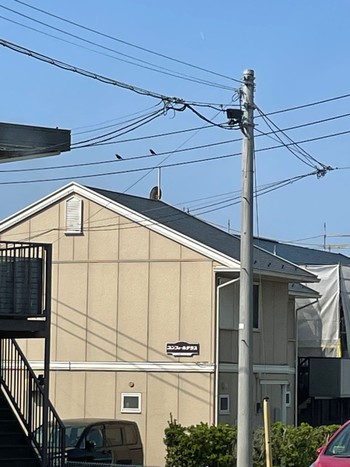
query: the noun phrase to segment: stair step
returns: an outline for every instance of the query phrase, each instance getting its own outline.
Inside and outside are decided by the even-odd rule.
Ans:
[[[0,433],[5,433],[9,432],[18,433],[22,432],[22,430],[20,426],[18,425],[18,421],[14,420],[5,420],[1,419],[0,422]]]
[[[18,458],[7,458],[1,459],[1,467],[39,467],[39,462],[32,458],[28,458],[24,457],[25,458],[16,457]]]
[[[11,457],[28,457],[33,454],[32,448],[29,446],[24,444],[14,445],[10,445],[10,444],[6,446],[0,446],[0,460],[6,458]],[[0,461],[0,465],[2,465],[2,462]]]
[[[27,439],[24,433],[17,432],[13,432],[7,431],[9,432],[1,433],[0,440],[0,448],[1,446],[12,445],[22,445],[27,443]]]

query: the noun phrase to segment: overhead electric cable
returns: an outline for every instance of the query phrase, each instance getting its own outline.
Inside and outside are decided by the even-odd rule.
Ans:
[[[67,164],[59,166],[22,169],[18,169],[0,170],[0,173],[8,173],[17,172],[34,171],[69,168],[93,165],[100,165],[108,163],[116,163],[116,160],[107,160],[103,161],[75,164]],[[350,130],[348,130],[339,132],[306,139],[297,141],[298,144],[308,143],[344,135],[350,134]],[[199,162],[207,162],[213,160],[218,160],[233,157],[240,156],[241,152],[231,154],[211,157],[205,159],[195,160],[194,163]],[[164,152],[157,154],[158,157],[167,154],[172,154],[176,152],[182,152],[192,150],[203,147],[208,147],[208,145],[194,147]],[[288,143],[256,149],[255,152],[263,152],[282,148],[288,146]],[[145,155],[137,156],[120,161],[117,163],[153,157],[149,154]],[[240,139],[236,139],[232,140],[227,140],[222,142],[212,143],[210,144],[213,145],[225,144],[240,141]],[[256,137],[263,136],[269,136],[271,133],[262,133]],[[332,169],[350,169],[350,167],[336,167]],[[191,161],[187,161],[185,162],[180,162],[178,165],[191,163]],[[153,169],[157,168],[157,166],[150,168]],[[143,171],[148,169],[139,169]],[[132,171],[137,171],[138,169]]]
[[[324,169],[330,168],[316,159],[311,155],[297,143],[291,138],[287,135],[285,131],[280,129],[262,110],[256,107],[259,113],[263,118],[265,122],[270,129],[275,134],[279,141],[283,142],[278,133],[280,133],[285,136],[291,144],[285,147],[296,157],[307,165],[317,168],[317,164],[321,166],[323,170]],[[277,131],[273,130],[272,126],[276,128]],[[298,151],[300,155],[297,154]]]
[[[317,101],[292,107],[282,109],[266,113],[267,116],[269,116],[277,114],[284,113],[296,110],[298,110],[310,107],[327,103],[342,99],[349,98],[350,97],[350,93],[342,95]]]
[[[204,126],[187,129],[179,130],[157,134],[153,134],[139,137],[123,139],[121,140],[104,143],[101,143],[101,145],[108,145],[118,143],[118,144],[150,139],[163,137],[189,132],[195,131],[201,129],[205,129],[214,128],[213,124],[209,124]],[[348,113],[309,122],[288,127],[282,129],[282,131],[289,131],[319,124],[328,122],[334,120],[349,117],[350,113]],[[268,132],[264,132],[256,128],[254,129],[262,134],[256,136],[256,137],[263,136],[268,136],[274,133],[274,131]],[[241,141],[241,138],[237,138],[239,139],[229,140],[232,142]],[[97,147],[100,144],[96,144]]]
[[[315,171],[310,173],[294,177],[280,182],[276,182],[272,188],[266,189],[262,189],[254,192],[254,196],[261,196],[296,182],[305,178],[313,175],[317,175],[317,171]],[[205,210],[200,212],[199,215],[207,214],[208,213],[219,210],[239,204],[241,201],[241,196],[239,195],[232,199],[232,200],[221,203],[213,203],[213,206],[217,206],[214,208]],[[192,212],[196,210],[197,209],[193,209]],[[217,204],[220,204],[218,208]]]
[[[92,123],[85,125],[80,125],[82,126],[72,128],[72,131],[76,133],[74,134],[79,134],[81,133],[75,130],[83,130],[87,128],[91,128],[95,127],[102,129],[107,128],[103,125],[109,124],[113,125],[112,123],[113,121],[115,125],[117,125],[119,121],[124,121],[124,119],[128,119],[129,117],[133,117],[150,111],[155,109],[161,103],[157,103],[145,109],[125,115],[124,116],[116,117],[112,119],[105,120],[101,122],[96,123]]]
[[[190,128],[188,129],[176,130],[168,132],[160,133],[156,134],[137,137],[120,140],[118,140],[118,143],[121,143],[137,141],[162,137],[180,134],[195,131],[201,129],[205,129],[214,127],[211,125],[202,125],[204,126]],[[75,134],[75,135],[82,134],[85,132],[80,133],[80,132],[76,133]],[[107,144],[115,144],[115,142],[110,142]]]
[[[107,133],[74,143],[72,143],[72,147],[94,141],[101,140],[101,142],[108,141],[110,136],[113,135],[112,138],[114,138],[116,133],[120,133],[120,135],[126,134],[124,130],[130,130],[131,127],[133,130],[148,123],[158,117],[164,114],[164,109],[159,109],[149,114],[148,114],[129,124],[117,129]]]
[[[118,87],[143,95],[159,99],[165,102],[178,103],[184,103],[183,99],[167,96],[132,85],[97,74],[72,65],[68,64],[47,56],[21,46],[2,39],[0,39],[0,45],[20,53],[50,64],[67,71],[73,72],[98,81]]]
[[[164,166],[164,162],[169,159],[171,155],[172,155],[177,151],[182,151],[182,147],[195,136],[199,133],[200,130],[199,130],[195,133],[191,135],[181,144],[175,150],[171,152],[158,164],[157,168],[159,169]],[[141,181],[146,177],[154,170],[156,169],[152,168],[137,180],[124,191],[128,191]],[[213,119],[215,119],[220,112],[219,112],[215,115],[214,115]],[[152,155],[156,155],[153,150],[151,152]]]
[[[96,174],[92,174],[75,176],[74,179],[79,179],[99,177],[103,176],[116,175],[146,171],[152,171],[159,167],[157,166],[129,169],[119,171],[115,171]],[[222,156],[216,156],[209,158],[196,160],[186,161],[164,165],[163,168],[180,166],[211,161],[218,159],[228,158],[241,155],[241,152],[236,154],[230,154]],[[54,178],[30,180],[21,180],[10,182],[0,182],[0,185],[24,184],[33,183],[47,182],[58,181],[71,180],[73,177],[56,177]]]
[[[57,15],[51,13],[20,0],[13,0],[18,3],[47,15],[53,17],[62,21],[98,35],[134,48],[171,61],[208,73],[217,76],[239,83],[242,83],[242,81],[201,67],[195,65],[181,60],[176,59],[161,53],[156,52],[141,46],[136,45],[131,43],[117,38],[80,24]]]
[[[227,90],[234,91],[234,88],[220,84],[172,71],[164,67],[158,66],[144,60],[128,55],[106,46],[97,43],[68,32],[29,16],[7,7],[0,5],[0,7],[6,10],[49,28],[94,46],[114,53],[115,54],[140,62],[139,64],[132,61],[124,59],[86,47],[71,41],[67,40],[46,32],[29,26],[9,18],[2,16],[0,18],[7,21],[36,32],[70,44],[113,59],[149,70],[171,76],[200,84]]]
[[[167,204],[160,203],[142,213],[151,218],[148,222],[148,226],[160,221],[165,224],[175,221],[183,216],[183,212],[181,211],[173,212],[169,214]],[[189,214],[193,214],[195,212],[199,215],[223,209],[230,206],[239,204],[241,201],[241,197],[240,190],[237,190],[234,195],[224,200],[199,206],[190,210]],[[287,186],[312,175],[316,175],[316,171],[313,172],[270,183],[256,188],[254,191],[254,196],[257,197]],[[111,227],[116,228],[119,230],[138,228],[139,226],[132,221],[126,221],[101,225],[101,219],[98,220],[99,225],[91,227],[91,225],[89,230],[95,230],[97,231],[104,230]],[[157,220],[152,220],[152,215],[157,214]],[[163,210],[164,215],[161,214]]]
[[[207,162],[240,156],[241,152],[229,154],[187,161],[185,161],[169,164],[163,165],[162,168],[171,167],[183,166],[188,165]],[[97,177],[113,175],[119,175],[127,173],[132,173],[146,171],[152,171],[159,167],[159,165],[155,166],[129,169],[118,171],[107,172],[96,174],[81,175],[73,177],[76,179],[80,179]],[[0,182],[0,185],[6,185],[35,183],[56,181],[63,180],[71,180],[71,177],[56,177],[54,178],[44,179],[28,180],[24,180],[14,181]],[[261,152],[276,149],[287,146],[285,143],[280,145],[257,149],[255,152]],[[314,172],[319,174],[319,168]],[[330,170],[338,170],[338,168],[336,167]],[[350,133],[350,129],[349,131],[346,133]],[[172,154],[171,152],[168,157]]]

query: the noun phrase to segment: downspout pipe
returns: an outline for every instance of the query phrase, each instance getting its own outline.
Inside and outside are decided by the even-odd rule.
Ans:
[[[295,333],[296,337],[295,352],[295,383],[294,398],[295,402],[294,419],[295,427],[299,426],[298,425],[298,346],[299,342],[298,335],[298,312],[303,309],[318,303],[319,299],[318,298],[311,302],[306,304],[300,307],[295,309],[295,324],[296,328]]]
[[[239,281],[240,278],[233,279],[227,282],[221,283],[222,278],[218,277],[218,284],[216,288],[216,325],[215,348],[215,395],[214,399],[215,403],[214,412],[214,423],[216,427],[218,425],[219,407],[219,347],[220,325],[220,291],[223,287],[231,285]]]

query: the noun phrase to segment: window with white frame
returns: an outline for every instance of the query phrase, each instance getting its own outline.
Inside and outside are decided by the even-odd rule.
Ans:
[[[124,413],[141,413],[141,393],[122,393],[121,396],[121,412]]]
[[[228,414],[230,414],[230,399],[228,394],[220,394],[219,397],[219,414],[223,415]]]
[[[83,231],[83,223],[82,225],[83,217],[83,203],[81,199],[75,196],[73,196],[66,201],[66,234],[81,234]]]

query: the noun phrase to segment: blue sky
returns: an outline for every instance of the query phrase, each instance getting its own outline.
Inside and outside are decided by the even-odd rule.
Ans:
[[[0,0],[1,39],[97,74],[160,94],[177,97],[196,104],[196,110],[217,124],[226,122],[225,112],[218,112],[219,106],[235,105],[237,82],[246,68],[254,68],[256,77],[256,105],[266,113],[348,94],[350,90],[348,51],[350,4],[347,0],[269,1],[254,0],[250,2],[195,0],[190,1],[130,0],[62,0],[58,1],[26,0],[30,5],[117,39],[113,40],[67,23],[13,0]],[[1,164],[0,184],[3,200],[0,209],[2,219],[73,180],[84,184],[147,197],[157,180],[157,170],[133,171],[139,169],[234,154],[241,152],[241,132],[210,126],[199,129],[207,124],[187,108],[184,112],[169,111],[149,123],[114,140],[113,144],[76,149],[56,157]],[[119,129],[129,120],[148,115],[161,106],[158,99],[106,84],[56,67],[1,46],[1,121],[71,129],[74,143]],[[350,234],[346,205],[349,171],[349,134],[301,144],[304,149],[322,164],[336,168],[321,178],[309,176],[300,181],[258,197],[255,208],[255,232],[262,236],[287,241],[302,240],[303,244],[323,245],[324,223],[329,244],[350,244],[350,238],[336,236]],[[161,170],[163,200],[225,228],[230,224],[231,231],[240,231],[240,203],[233,204],[241,186],[241,157],[237,155],[200,163],[165,167]],[[259,187],[315,171],[284,148],[258,151],[279,144],[268,137],[256,137],[256,183]],[[293,111],[271,115],[272,121],[281,129],[348,114],[350,97]],[[295,142],[350,130],[350,116],[286,132]],[[270,131],[262,119],[256,118],[256,135]],[[150,147],[164,156],[147,157]],[[88,178],[82,176],[109,173],[113,174]],[[115,153],[122,154],[123,161],[116,161]],[[207,80],[211,85],[198,84],[197,80]],[[176,131],[174,135],[149,137]],[[179,61],[167,60],[159,55],[171,57]],[[186,66],[178,61],[192,64],[198,68]],[[89,166],[75,166],[92,162],[97,164]],[[167,73],[181,74],[182,78],[171,76]],[[127,63],[136,59],[139,66]],[[148,53],[140,47],[157,53]]]

